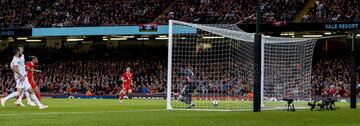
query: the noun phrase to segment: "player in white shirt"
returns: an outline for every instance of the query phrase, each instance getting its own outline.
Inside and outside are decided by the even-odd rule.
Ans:
[[[44,109],[49,107],[47,106],[46,106],[41,103],[40,102],[36,96],[34,91],[31,87],[28,81],[27,74],[25,67],[25,61],[23,53],[23,48],[24,47],[20,46],[16,49],[15,55],[10,65],[12,69],[14,72],[14,78],[16,82],[16,85],[17,91],[10,94],[4,98],[0,98],[2,99],[0,101],[2,106],[5,106],[6,101],[10,99],[18,96],[24,92],[24,91],[28,91],[29,92],[31,97],[39,107],[39,109]]]

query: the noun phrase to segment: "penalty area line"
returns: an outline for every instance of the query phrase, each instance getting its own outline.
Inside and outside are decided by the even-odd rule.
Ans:
[[[47,112],[31,113],[16,113],[0,114],[0,116],[15,116],[32,115],[51,115],[68,114],[85,114],[102,113],[119,113],[136,112],[151,112],[166,111],[166,109],[151,109],[149,110],[124,110],[118,111],[120,110],[116,111],[91,111],[75,112]]]

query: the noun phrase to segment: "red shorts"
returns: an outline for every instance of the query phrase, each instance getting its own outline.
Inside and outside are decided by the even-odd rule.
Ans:
[[[127,84],[123,84],[122,87],[122,91],[131,91],[131,86]]]
[[[29,80],[29,84],[31,85],[32,89],[35,89],[37,87],[34,81],[33,80]]]

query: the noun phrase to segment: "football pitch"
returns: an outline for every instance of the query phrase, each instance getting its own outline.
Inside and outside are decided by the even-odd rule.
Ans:
[[[44,104],[49,105],[49,109],[40,110],[35,107],[25,106],[27,107],[15,107],[14,100],[7,101],[6,107],[0,107],[0,126],[25,126],[29,125],[38,126],[91,126],[95,125],[100,126],[182,126],[306,126],[360,126],[360,107],[358,104],[358,109],[349,109],[349,103],[336,103],[340,109],[335,111],[311,111],[307,109],[298,110],[295,112],[289,112],[282,110],[269,110],[256,113],[249,111],[227,111],[223,112],[219,111],[181,111],[175,110],[169,111],[165,110],[166,101],[162,100],[126,100],[122,103],[118,103],[117,99],[44,99]]]

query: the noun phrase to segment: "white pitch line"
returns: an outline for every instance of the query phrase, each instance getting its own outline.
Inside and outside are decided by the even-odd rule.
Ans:
[[[114,111],[92,111],[76,112],[48,112],[32,113],[21,113],[5,114],[0,114],[0,116],[15,116],[32,115],[50,115],[67,114],[84,114],[101,113],[121,113],[125,112],[123,113],[130,112],[152,112],[161,111],[165,111],[165,109],[151,109],[149,110],[130,110]]]

